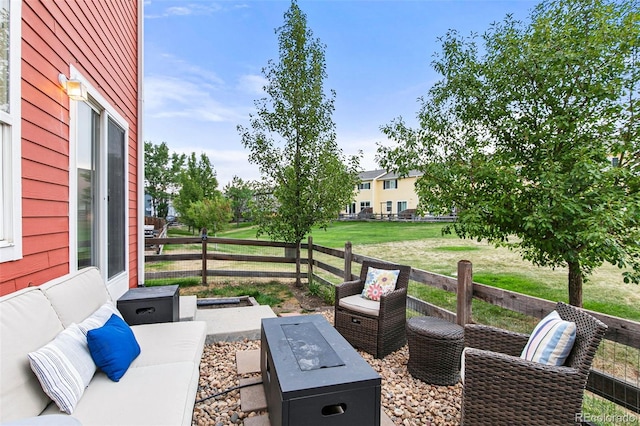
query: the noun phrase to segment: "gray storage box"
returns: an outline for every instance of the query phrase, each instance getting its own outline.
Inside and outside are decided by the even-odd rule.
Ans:
[[[169,286],[145,287],[133,288],[126,292],[117,302],[117,308],[122,314],[126,322],[130,325],[146,324],[168,322],[177,322],[180,320],[179,305],[179,285],[171,285]]]
[[[261,370],[271,426],[321,425],[325,426],[380,425],[380,400],[381,378],[339,333],[320,315],[306,315],[302,316],[263,319],[261,329]]]

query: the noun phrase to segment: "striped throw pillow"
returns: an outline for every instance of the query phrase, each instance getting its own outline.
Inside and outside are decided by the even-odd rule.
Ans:
[[[102,327],[109,319],[113,314],[115,314],[122,318],[121,314],[113,303],[109,301],[107,301],[97,310],[91,315],[80,323],[78,325],[80,329],[84,334],[86,336],[90,330]]]
[[[71,414],[92,378],[96,370],[96,366],[90,354],[85,335],[76,324],[72,324],[64,330],[52,341],[36,351],[29,353],[28,358],[32,369],[39,381],[45,393],[57,404],[61,411]]]
[[[562,320],[556,311],[553,311],[540,321],[531,334],[527,343],[521,355],[521,358],[549,365],[563,365],[572,349],[576,336],[576,325],[572,322]]]

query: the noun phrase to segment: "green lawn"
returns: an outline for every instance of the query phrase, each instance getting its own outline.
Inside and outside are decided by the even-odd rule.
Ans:
[[[457,262],[463,258],[473,263],[474,281],[485,284],[553,301],[567,301],[567,273],[565,268],[550,269],[537,267],[521,259],[518,253],[504,248],[496,248],[488,244],[471,240],[460,239],[455,235],[442,235],[443,223],[394,222],[376,221],[365,222],[357,221],[333,222],[326,230],[312,229],[313,244],[342,249],[346,241],[352,241],[354,253],[411,265],[413,267],[454,277],[457,269]],[[624,284],[619,268],[606,264],[596,270],[584,287],[583,304],[585,308],[621,317],[640,321],[640,287],[633,284]],[[450,293],[420,285],[412,285],[410,292],[426,300],[433,300],[436,304],[455,311],[455,295]],[[218,235],[222,237],[249,239],[256,239],[256,228],[247,226],[237,228],[233,226]],[[492,308],[481,302],[474,302],[474,316],[480,321],[492,315]]]
[[[326,230],[318,228],[312,230],[313,243],[332,248],[344,248],[345,242],[350,241],[354,244],[374,244],[398,241],[411,241],[438,238],[445,238],[458,239],[455,235],[442,237],[441,232],[443,225],[439,223],[397,222],[375,221],[368,222],[356,221],[333,222]],[[242,239],[256,239],[256,227],[246,226],[238,228],[233,225],[228,229],[222,232],[217,236]],[[265,235],[260,239],[268,239]]]

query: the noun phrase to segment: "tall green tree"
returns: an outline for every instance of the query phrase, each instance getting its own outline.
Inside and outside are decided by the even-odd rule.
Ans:
[[[144,141],[145,153],[145,193],[150,195],[151,199],[152,209],[156,217],[166,218],[170,201],[176,192],[178,187],[178,178],[185,161],[185,154],[170,153],[168,146],[166,142],[156,145],[149,141]]]
[[[210,160],[206,154],[202,153],[198,158],[194,152],[187,158],[186,165],[180,173],[178,178],[180,188],[174,202],[174,206],[181,216],[181,220],[189,226],[193,226],[197,228],[196,224],[189,221],[188,211],[192,203],[206,199],[213,200],[221,197],[221,192],[217,189],[218,183],[214,168]]]
[[[230,201],[233,218],[237,225],[238,225],[248,210],[250,202],[253,196],[253,190],[250,182],[246,182],[237,176],[234,176],[231,182],[226,185],[223,189],[224,196]]]
[[[244,147],[250,150],[249,160],[258,165],[262,176],[260,195],[264,201],[254,203],[253,218],[258,226],[258,234],[265,233],[273,239],[279,239],[297,244],[296,283],[300,287],[300,244],[314,225],[325,226],[353,199],[360,158],[354,157],[346,162],[336,142],[335,126],[332,120],[335,92],[325,94],[322,83],[326,77],[325,47],[307,26],[307,17],[293,0],[284,17],[284,25],[276,30],[279,47],[279,62],[269,61],[263,72],[267,80],[265,90],[268,96],[255,101],[256,114],[250,116],[250,128],[238,127]]]
[[[624,268],[624,281],[640,281],[640,148],[638,123],[640,24],[637,3],[632,0],[615,1],[593,0],[556,0],[542,2],[533,11],[527,25],[508,16],[480,36],[463,37],[452,30],[441,39],[442,49],[432,64],[443,77],[422,99],[418,115],[420,128],[412,129],[400,117],[381,129],[397,146],[379,146],[378,155],[383,166],[404,172],[416,167],[424,173],[416,184],[421,206],[434,206],[444,212],[456,206],[459,220],[452,226],[459,236],[480,239],[519,250],[522,256],[539,266],[568,267],[568,294],[570,304],[581,306],[583,283],[596,267],[606,261]]]
[[[221,196],[218,196],[212,199],[203,199],[191,203],[186,211],[185,215],[194,228],[199,229],[206,228],[208,235],[214,235],[227,227],[232,217],[231,206],[230,202]]]

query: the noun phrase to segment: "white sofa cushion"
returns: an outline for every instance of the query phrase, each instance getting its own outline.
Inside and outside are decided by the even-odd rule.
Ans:
[[[55,338],[64,329],[59,319],[48,300],[38,287],[31,287],[10,294],[0,298],[0,376],[1,383],[0,390],[0,422],[16,420],[22,418],[36,416],[50,403],[50,399],[43,391],[38,380],[31,370],[27,354],[38,349]]]
[[[82,424],[76,419],[71,416],[62,414],[52,414],[50,415],[46,415],[30,417],[8,422],[2,423],[2,426],[82,426]]]
[[[72,415],[84,425],[89,426],[137,425],[160,426],[175,426],[179,425],[190,426],[194,407],[199,377],[198,365],[191,362],[181,362],[135,368],[131,368],[118,382],[112,382],[103,372],[97,372]],[[44,414],[54,414],[57,407],[48,407]]]
[[[339,299],[339,306],[343,307],[350,310],[368,315],[377,317],[379,313],[380,302],[367,299],[361,296],[361,294],[357,294],[355,295],[349,296]]]
[[[71,414],[92,378],[96,370],[96,366],[89,351],[85,335],[76,324],[72,324],[61,332],[56,338],[39,349],[28,354],[32,370],[38,378],[45,393],[57,404],[61,411]]]
[[[98,269],[94,267],[90,267],[54,280],[42,285],[41,288],[45,293],[59,317],[65,328],[72,323],[80,323],[92,314],[106,302],[111,300],[106,287]]]
[[[188,322],[180,322],[153,324],[136,325],[131,328],[141,348],[141,354],[133,361],[131,368],[177,362],[189,361],[199,363],[201,358],[207,333],[206,322],[202,321],[192,321]]]
[[[81,330],[86,336],[89,330],[95,329],[103,326],[108,321],[110,317],[114,314],[118,315],[122,319],[123,319],[122,315],[111,301],[107,301],[97,310],[78,325]]]

